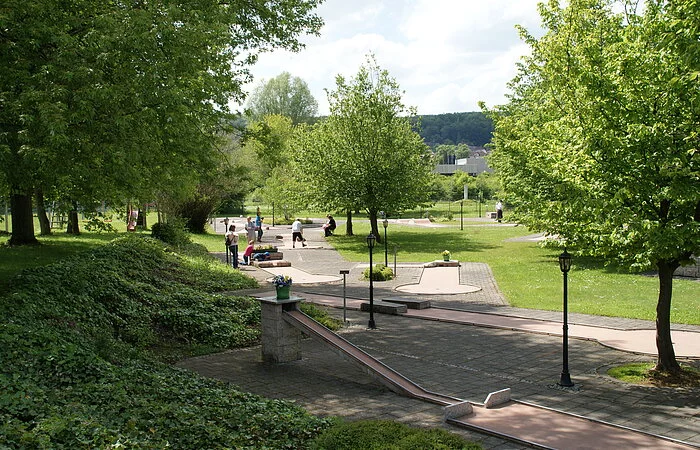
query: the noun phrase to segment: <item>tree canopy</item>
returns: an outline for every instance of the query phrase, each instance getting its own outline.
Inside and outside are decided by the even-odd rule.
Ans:
[[[490,118],[482,112],[471,112],[449,113],[433,115],[424,115],[418,116],[414,123],[420,125],[418,131],[428,145],[432,147],[442,144],[454,145],[461,144],[465,144],[473,146],[483,146],[490,142],[493,129],[493,124]]]
[[[318,103],[311,93],[305,81],[285,71],[279,75],[266,82],[261,83],[254,89],[247,102],[247,113],[252,119],[260,121],[267,115],[281,115],[289,117],[294,124],[308,122],[317,115]]]
[[[642,269],[658,269],[660,285],[657,312],[658,370],[678,371],[670,335],[672,276],[675,269],[700,250],[700,175],[698,155],[700,112],[700,90],[698,82],[698,39],[697,14],[686,15],[682,10],[697,8],[697,0],[673,2],[649,1],[640,15],[633,8],[636,2],[622,3],[604,0],[573,0],[563,9],[556,0],[539,7],[546,33],[540,40],[520,30],[533,55],[523,59],[518,76],[512,81],[510,103],[489,111],[495,122],[494,150],[489,161],[500,175],[517,219],[534,229],[556,235],[580,253],[604,257]],[[613,12],[614,4],[625,6],[622,13]]]
[[[339,75],[336,78],[336,89],[328,92],[330,114],[328,118],[316,124],[306,139],[298,142],[294,157],[300,173],[312,189],[311,195],[319,206],[331,209],[352,210],[362,208],[367,210],[375,236],[379,236],[376,219],[378,211],[393,211],[414,207],[427,199],[428,193],[425,187],[430,176],[433,166],[429,150],[419,135],[412,130],[410,118],[415,116],[415,110],[404,107],[401,98],[403,93],[396,82],[386,70],[381,70],[373,58],[369,58],[350,81]]]
[[[211,169],[220,162],[215,149],[227,118],[230,99],[243,100],[242,85],[250,80],[249,68],[261,50],[277,47],[299,50],[298,35],[318,32],[322,20],[311,12],[321,0],[279,0],[267,2],[220,2],[208,0],[176,4],[168,1],[134,2],[9,0],[0,17],[0,104],[0,182],[5,183],[11,195],[13,230],[11,244],[35,243],[31,214],[31,191],[40,187],[71,202],[151,200],[161,191],[176,192],[195,189],[198,175]]]

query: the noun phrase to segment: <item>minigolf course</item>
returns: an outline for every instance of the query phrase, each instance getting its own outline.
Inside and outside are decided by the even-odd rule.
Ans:
[[[301,359],[300,351],[294,345],[301,340],[301,333],[290,332],[290,327],[320,341],[342,357],[358,366],[366,373],[397,394],[444,406],[445,421],[451,424],[504,438],[536,448],[557,449],[605,449],[609,448],[662,449],[688,449],[699,448],[686,443],[595,420],[542,407],[511,399],[509,388],[489,394],[483,403],[464,400],[426,390],[301,312],[297,307],[300,297],[281,301],[268,297],[259,299],[263,302],[263,333],[278,334],[273,337],[263,336],[263,358],[269,360],[270,346],[277,346],[285,359]],[[269,321],[278,321],[272,325]],[[264,348],[268,341],[268,350]]]

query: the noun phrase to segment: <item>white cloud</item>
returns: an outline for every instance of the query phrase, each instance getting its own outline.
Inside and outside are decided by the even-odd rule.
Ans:
[[[352,77],[364,62],[368,53],[374,53],[380,66],[389,71],[405,92],[404,102],[409,106],[416,106],[420,114],[431,114],[478,110],[477,101],[483,100],[490,105],[504,103],[507,82],[515,75],[515,63],[528,49],[519,39],[514,26],[520,24],[531,30],[538,28],[537,0],[357,0],[350,2],[343,0],[328,0],[316,10],[326,22],[319,37],[305,37],[306,48],[299,53],[277,52],[262,55],[253,72],[257,81],[261,78],[269,79],[285,71],[302,78],[318,101],[321,115],[329,113],[324,89],[334,90],[336,74]]]

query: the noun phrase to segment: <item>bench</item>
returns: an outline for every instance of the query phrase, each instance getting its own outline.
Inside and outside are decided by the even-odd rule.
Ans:
[[[486,214],[486,218],[493,219],[497,219],[497,212],[487,212]]]
[[[425,309],[430,308],[430,301],[428,300],[410,298],[400,297],[388,297],[386,298],[382,298],[381,301],[384,302],[394,303],[406,305],[407,309]]]
[[[259,268],[282,267],[291,267],[291,262],[284,260],[267,260],[265,261],[254,261],[252,265]]]
[[[398,315],[399,314],[404,314],[408,311],[406,305],[395,303],[379,301],[373,301],[373,308],[374,312],[378,313]],[[370,311],[370,306],[369,302],[362,302],[361,305],[361,311]]]
[[[282,260],[283,258],[283,252],[269,252],[269,260]]]

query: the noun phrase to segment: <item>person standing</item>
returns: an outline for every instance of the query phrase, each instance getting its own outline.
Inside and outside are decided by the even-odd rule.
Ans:
[[[247,241],[251,241],[252,240],[254,242],[256,238],[256,232],[255,225],[252,221],[252,217],[248,216],[246,220],[245,228],[247,235]]]
[[[257,233],[257,241],[260,243],[263,235],[263,232],[262,225],[264,218],[260,216],[259,209],[255,219],[255,226]]]
[[[306,245],[305,240],[303,236],[303,232],[302,223],[298,217],[292,224],[292,245],[295,249],[295,244],[298,240],[302,242],[302,246],[305,247]]]
[[[238,235],[235,231],[235,225],[231,224],[226,234],[226,244],[229,249],[231,257],[231,261],[233,269],[238,269]]]
[[[501,201],[499,199],[495,206],[497,215],[497,221],[500,223],[502,221],[503,215],[503,206]]]

